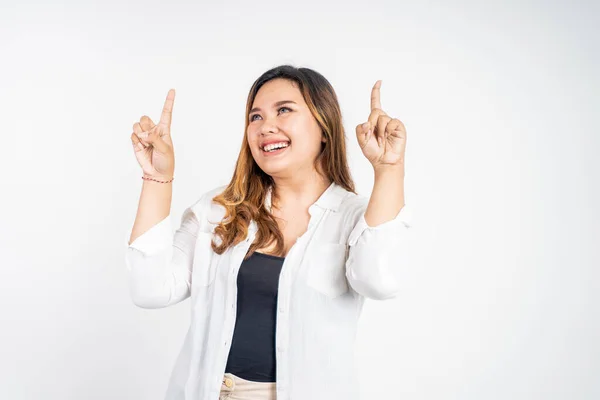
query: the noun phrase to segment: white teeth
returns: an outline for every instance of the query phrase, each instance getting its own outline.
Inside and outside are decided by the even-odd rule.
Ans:
[[[267,151],[272,151],[272,150],[281,148],[286,147],[288,147],[289,143],[287,142],[282,142],[278,143],[270,144],[264,147],[263,150],[269,152]]]

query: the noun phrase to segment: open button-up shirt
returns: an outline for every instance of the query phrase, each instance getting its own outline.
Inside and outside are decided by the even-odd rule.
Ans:
[[[368,226],[364,218],[369,198],[348,191],[333,182],[313,205],[309,206],[310,219],[307,231],[297,239],[285,258],[279,280],[276,319],[276,384],[278,400],[358,400],[358,391],[354,360],[354,344],[358,321],[365,298],[381,300],[395,297],[398,293],[402,270],[406,268],[407,231],[410,226],[410,210],[405,205],[394,219],[373,227]],[[134,304],[145,309],[166,307],[191,297],[191,323],[179,355],[174,366],[166,393],[166,400],[218,400],[235,325],[237,298],[237,272],[258,230],[255,221],[250,222],[246,239],[219,255],[211,249],[211,239],[220,244],[220,239],[214,233],[214,228],[225,214],[225,209],[211,200],[226,187],[222,186],[205,193],[192,205],[184,210],[178,229],[174,232],[170,215],[137,238],[127,247],[126,258],[130,292]],[[266,197],[265,206],[270,209],[270,191]]]

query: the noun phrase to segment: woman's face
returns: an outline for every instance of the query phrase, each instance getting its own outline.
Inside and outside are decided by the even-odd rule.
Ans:
[[[295,82],[279,78],[268,82],[260,88],[253,102],[248,118],[247,140],[254,158],[260,168],[266,173],[275,177],[288,177],[295,176],[300,173],[312,172],[314,160],[321,151],[321,143],[324,139],[320,127],[308,108]],[[269,151],[269,144],[283,143],[286,147],[269,152],[264,150],[264,145]]]

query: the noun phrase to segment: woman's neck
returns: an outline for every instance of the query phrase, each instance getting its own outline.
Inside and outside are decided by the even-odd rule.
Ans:
[[[288,180],[275,178],[275,184],[273,194],[273,207],[280,209],[284,208],[307,208],[311,205],[316,202],[319,198],[331,184],[331,180],[318,175],[300,179]]]

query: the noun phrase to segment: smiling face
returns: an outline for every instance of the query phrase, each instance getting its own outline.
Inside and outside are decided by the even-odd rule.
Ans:
[[[248,116],[247,140],[254,159],[260,168],[266,173],[274,177],[290,177],[298,173],[313,172],[313,162],[321,151],[321,144],[324,140],[321,129],[312,114],[295,82],[285,79],[278,78],[267,82],[261,87],[257,93]],[[269,144],[283,143],[284,148],[269,152],[264,150],[265,145],[270,149]]]

